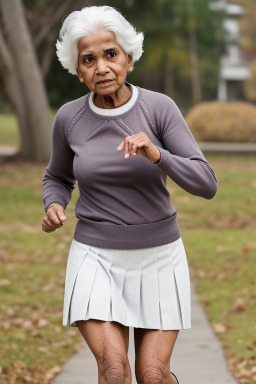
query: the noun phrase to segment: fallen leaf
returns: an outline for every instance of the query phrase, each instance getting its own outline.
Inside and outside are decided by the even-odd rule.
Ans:
[[[213,328],[216,333],[222,333],[226,331],[227,329],[225,325],[221,323],[215,323],[214,325],[213,323]]]
[[[46,372],[45,377],[46,380],[52,380],[55,376],[57,374],[61,372],[61,367],[59,366],[55,366],[53,367],[49,370]]]
[[[40,327],[41,327],[45,326],[49,324],[48,320],[44,318],[40,318],[37,323],[37,326]]]
[[[77,332],[76,331],[71,329],[71,331],[70,329],[67,333],[71,336],[76,336],[77,334]]]
[[[234,306],[233,309],[235,312],[240,313],[245,311],[245,307],[241,305],[236,305],[238,306]]]
[[[223,272],[219,273],[216,277],[217,279],[222,281],[223,280],[227,280],[225,279],[229,278],[229,274],[226,272]]]
[[[206,276],[206,272],[203,270],[198,270],[197,275],[202,278],[204,278]]]
[[[245,300],[242,298],[237,298],[233,306],[233,310],[238,313],[244,312],[245,310],[246,309],[244,303],[245,305]]]
[[[42,336],[42,334],[36,329],[34,330],[29,334],[33,337],[41,338]]]
[[[13,316],[15,314],[15,310],[14,312],[13,308],[9,307],[7,308],[6,309],[6,314],[9,316]]]
[[[17,326],[18,326],[18,327],[23,325],[24,321],[24,319],[22,318],[16,318],[12,319],[12,325]]]
[[[250,378],[250,379],[254,377],[255,376],[255,372],[253,372],[252,370],[244,369],[240,370],[242,371],[237,372],[236,377],[238,378],[242,378],[242,377],[246,378]]]
[[[56,286],[52,283],[51,283],[47,285],[46,285],[41,288],[42,291],[45,292],[54,291],[55,287]]]
[[[38,351],[45,353],[48,353],[48,348],[41,346],[39,348],[38,346]]]
[[[26,382],[30,382],[34,383],[38,382],[34,379],[28,376],[24,375],[23,378],[25,381]]]
[[[33,323],[29,320],[25,320],[23,324],[23,328],[29,328],[33,326]]]

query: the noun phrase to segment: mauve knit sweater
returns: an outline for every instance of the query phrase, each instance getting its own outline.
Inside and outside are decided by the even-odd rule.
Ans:
[[[53,129],[52,154],[43,179],[43,198],[45,211],[55,201],[65,208],[70,201],[75,182],[78,181],[79,195],[75,209],[78,220],[74,234],[74,240],[93,246],[116,249],[137,249],[163,245],[176,240],[180,237],[176,211],[170,200],[170,195],[166,187],[167,175],[182,188],[191,194],[210,199],[217,193],[217,180],[213,170],[199,148],[175,102],[166,95],[130,85],[133,91],[132,97],[125,105],[112,109],[102,109],[94,106],[92,92],[61,107],[57,113]],[[160,151],[161,155],[159,162],[155,164],[141,155],[124,158],[124,151],[118,152],[117,148],[126,136],[135,134],[143,131]]]

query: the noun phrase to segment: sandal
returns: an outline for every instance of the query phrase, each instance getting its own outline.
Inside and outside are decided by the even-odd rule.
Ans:
[[[179,384],[179,382],[176,376],[172,371],[171,373],[175,378],[177,380],[177,384]]]

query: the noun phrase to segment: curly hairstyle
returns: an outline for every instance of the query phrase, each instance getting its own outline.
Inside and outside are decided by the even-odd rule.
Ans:
[[[119,11],[112,7],[108,6],[93,6],[83,8],[79,11],[74,11],[65,18],[56,45],[58,58],[64,68],[68,70],[70,74],[76,74],[78,55],[78,42],[82,37],[89,36],[96,33],[101,29],[112,31],[115,35],[118,43],[126,53],[132,55],[134,62],[138,61],[143,52],[142,45],[143,47],[144,34],[141,32],[137,32],[135,28],[125,19]]]

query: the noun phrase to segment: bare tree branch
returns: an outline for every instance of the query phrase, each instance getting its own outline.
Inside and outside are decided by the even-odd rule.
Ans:
[[[51,15],[43,18],[44,22],[42,23],[42,27],[37,35],[34,40],[35,46],[37,48],[45,38],[51,29],[63,16],[66,13],[71,9],[70,0],[65,0],[67,1],[62,1],[62,5],[56,10],[56,6],[54,10],[52,9]]]

